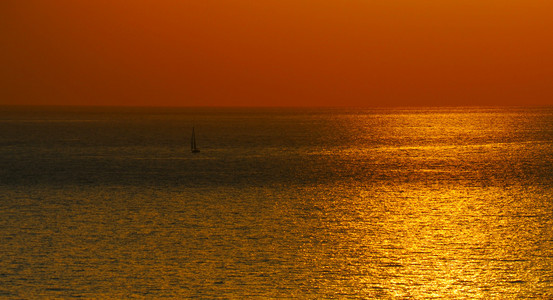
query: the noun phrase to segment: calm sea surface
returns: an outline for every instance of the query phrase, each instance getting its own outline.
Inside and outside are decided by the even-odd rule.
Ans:
[[[271,298],[346,299],[389,298],[429,299],[434,298],[476,299],[553,298],[553,108],[325,109],[109,108],[40,108],[0,107],[0,298],[193,298],[218,299]],[[190,133],[194,124],[201,153],[190,153]]]

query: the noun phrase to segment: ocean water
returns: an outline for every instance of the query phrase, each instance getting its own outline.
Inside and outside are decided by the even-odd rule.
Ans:
[[[326,299],[441,299],[553,299],[553,108],[416,108],[394,109],[310,108],[150,108],[0,107],[0,298],[192,298],[215,299],[275,298]],[[200,153],[190,153],[190,133],[194,125]]]

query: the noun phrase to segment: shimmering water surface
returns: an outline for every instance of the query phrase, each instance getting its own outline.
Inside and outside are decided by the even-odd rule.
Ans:
[[[228,299],[261,298],[361,299],[374,298],[444,298],[467,299],[553,298],[553,108],[322,109],[106,108],[38,108],[2,107],[0,111],[0,298],[219,298]],[[190,154],[189,138],[194,123],[201,153]]]

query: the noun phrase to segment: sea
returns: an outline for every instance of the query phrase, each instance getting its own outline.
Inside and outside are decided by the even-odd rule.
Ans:
[[[207,299],[553,299],[553,107],[346,108],[206,108],[114,107],[40,107],[0,106],[0,299],[158,299],[162,298]],[[191,153],[190,143],[193,126],[200,153]]]

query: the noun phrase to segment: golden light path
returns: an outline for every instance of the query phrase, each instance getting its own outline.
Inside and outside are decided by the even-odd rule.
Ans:
[[[355,290],[361,295],[427,298],[500,298],[509,295],[532,295],[535,288],[546,288],[549,282],[540,277],[538,271],[550,267],[551,250],[535,243],[552,233],[546,233],[551,203],[546,195],[539,188],[523,185],[524,165],[529,157],[548,150],[551,144],[537,141],[513,141],[511,137],[519,127],[510,126],[518,120],[492,114],[414,114],[382,116],[379,122],[393,124],[387,133],[395,137],[389,146],[373,146],[365,143],[381,133],[366,126],[376,122],[355,116],[350,124],[359,140],[354,147],[343,149],[342,173],[367,177],[362,181],[345,176],[342,184],[335,187],[319,201],[326,204],[320,209],[325,212],[321,218],[327,239],[323,252],[330,252],[330,256],[321,258],[320,265],[333,265],[327,272],[344,273],[343,291]],[[383,174],[367,174],[380,164],[385,164]],[[339,198],[348,193],[357,195]],[[333,151],[321,151],[329,156]],[[510,173],[502,175],[501,168]],[[364,129],[369,136],[361,134]]]

